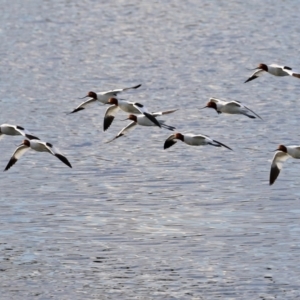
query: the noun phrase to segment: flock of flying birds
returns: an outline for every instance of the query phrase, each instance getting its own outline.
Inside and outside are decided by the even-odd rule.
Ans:
[[[139,103],[126,101],[118,98],[118,94],[127,90],[140,88],[141,84],[127,88],[113,90],[97,93],[91,91],[83,98],[88,98],[73,110],[70,114],[83,110],[91,104],[98,101],[104,105],[110,105],[107,109],[104,116],[103,129],[105,131],[110,127],[118,111],[121,110],[130,114],[127,119],[132,121],[128,125],[121,130],[110,142],[130,132],[136,125],[147,126],[158,126],[169,130],[174,131],[175,127],[165,124],[165,122],[157,119],[157,117],[175,112],[177,109],[159,112],[150,113],[146,107]],[[26,129],[18,125],[2,124],[0,127],[0,139],[5,135],[23,135],[26,139],[17,147],[4,170],[5,171],[12,167],[25,152],[30,149],[40,152],[47,152],[55,156],[72,169],[71,164],[65,156],[56,148],[50,143],[41,141],[39,138],[33,135]],[[220,142],[201,134],[184,134],[177,132],[168,137],[164,144],[164,150],[170,147],[180,140],[188,145],[195,146],[211,145],[217,147],[224,147],[232,151],[231,148]],[[261,117],[244,105],[237,101],[225,101],[210,97],[209,101],[204,108],[214,108],[218,114],[224,113],[231,114],[241,114],[251,118]],[[279,145],[273,158],[271,166],[269,182],[271,186],[278,177],[284,161],[291,157],[300,159],[300,146],[291,146]],[[291,76],[300,78],[300,73],[295,73],[291,68],[286,66],[259,64],[255,71],[245,82],[245,83],[255,79],[266,72],[276,76]]]

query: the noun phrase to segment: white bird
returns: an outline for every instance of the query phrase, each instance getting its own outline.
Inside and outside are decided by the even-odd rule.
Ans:
[[[254,116],[256,116],[261,119],[263,119],[253,111],[239,102],[237,101],[226,101],[214,98],[210,98],[209,101],[204,108],[212,108],[216,110],[218,114],[224,113],[233,114],[241,114],[246,116],[250,118],[257,118]]]
[[[124,100],[119,100],[115,98],[110,98],[108,102],[110,104],[114,104],[110,106],[109,106],[106,111],[105,113],[103,125],[103,130],[105,131],[109,128],[113,121],[117,112],[121,109],[127,113],[134,114],[142,114],[146,116],[149,120],[153,122],[156,126],[161,127],[161,125],[156,119],[147,109],[145,106],[139,103],[126,101]]]
[[[280,171],[281,171],[283,163],[289,158],[291,157],[296,159],[300,159],[300,146],[296,146],[292,145],[292,146],[279,145],[277,149],[275,150],[276,152],[274,155],[271,166],[269,184],[272,185],[275,181],[279,175]]]
[[[133,129],[134,129],[136,125],[147,126],[157,126],[145,116],[141,114],[139,115],[134,115],[130,114],[128,118],[124,120],[132,120],[132,122],[130,123],[125,127],[111,140],[106,143],[109,143],[118,138],[127,134]],[[167,111],[153,113],[152,116],[156,117],[159,116],[172,113],[178,110],[176,108],[175,110],[171,110]],[[158,121],[163,128],[174,131],[175,127],[171,126],[165,124],[163,120],[158,120]]]
[[[2,124],[1,126],[0,124],[0,139],[3,138],[4,135],[9,135],[13,136],[17,135],[21,135],[29,139],[38,139],[38,138],[32,135],[29,131],[22,127],[17,125],[6,124]]]
[[[14,152],[4,171],[6,171],[14,165],[27,150],[32,149],[39,152],[47,152],[55,156],[68,166],[71,168],[73,168],[68,160],[59,150],[55,148],[52,144],[35,139],[33,139],[29,141],[24,139],[23,143],[18,146]]]
[[[231,148],[215,140],[211,139],[207,136],[199,134],[200,135],[188,134],[175,133],[175,134],[170,135],[166,140],[164,144],[164,149],[166,149],[170,147],[176,143],[177,141],[175,140],[180,140],[185,143],[192,146],[199,146],[210,145],[218,147],[222,146],[230,150],[232,150]]]
[[[108,104],[109,99],[113,97],[117,97],[118,94],[124,91],[132,89],[136,89],[140,87],[141,85],[140,83],[139,85],[132,87],[125,88],[121,89],[117,89],[103,92],[96,93],[92,91],[91,91],[84,97],[80,99],[88,98],[90,98],[89,99],[83,102],[78,106],[71,112],[69,114],[77,112],[84,109],[92,103],[98,101],[104,104]]]
[[[263,74],[263,72],[267,72],[275,76],[291,76],[295,77],[300,78],[300,73],[298,72],[294,72],[291,67],[286,66],[282,66],[275,64],[267,65],[262,63],[260,64],[259,64],[257,68],[253,69],[256,70],[244,83],[248,82],[255,79]]]

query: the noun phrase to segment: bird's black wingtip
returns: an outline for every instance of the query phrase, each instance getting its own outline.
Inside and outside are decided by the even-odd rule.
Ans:
[[[17,161],[18,160],[14,157],[12,157],[8,163],[5,169],[3,170],[5,171],[9,170]]]
[[[212,140],[216,143],[220,145],[218,146],[222,146],[232,151],[234,150],[232,149],[228,146],[218,141],[214,140]],[[214,146],[216,146],[215,144]]]
[[[66,157],[60,154],[56,153],[55,156],[68,166],[71,168],[72,168],[72,166]]]
[[[175,139],[170,139],[172,140],[166,140],[164,144],[164,150],[168,149],[169,148],[175,144],[177,142],[173,140]]]
[[[84,109],[83,107],[79,107],[81,108],[77,108],[72,111],[73,112],[68,113],[68,115],[71,114],[75,113]]]
[[[38,137],[28,134],[24,135],[29,139],[32,140],[33,139],[40,140]]]
[[[259,76],[253,76],[249,78],[243,83],[246,83],[253,80],[257,78]]]
[[[273,185],[279,175],[280,171],[280,169],[276,166],[272,166],[271,168],[269,180],[269,184],[270,186]]]
[[[106,131],[111,125],[115,117],[113,116],[107,116],[104,118],[103,125],[103,131]]]

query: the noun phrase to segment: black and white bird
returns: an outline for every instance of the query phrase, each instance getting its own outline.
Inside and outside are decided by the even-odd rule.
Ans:
[[[237,101],[226,101],[215,98],[210,98],[209,101],[204,108],[212,108],[216,110],[218,114],[224,113],[231,114],[241,114],[246,116],[250,118],[254,118],[258,117],[258,118],[262,119],[260,116],[250,109],[244,105]]]
[[[283,66],[275,64],[268,65],[261,63],[253,70],[256,70],[244,83],[251,81],[257,78],[263,74],[265,72],[267,72],[275,76],[281,76],[279,77],[286,76],[292,76],[298,78],[300,78],[300,73],[298,72],[294,72],[293,69],[287,66]]]
[[[121,89],[117,89],[103,92],[96,93],[92,91],[91,91],[84,97],[80,99],[88,98],[90,98],[83,102],[79,105],[71,112],[69,114],[77,112],[84,109],[89,106],[93,103],[98,101],[103,104],[108,104],[109,99],[113,97],[117,97],[119,93],[132,89],[136,89],[140,87],[141,85],[140,83],[139,85],[131,87]]]
[[[156,126],[161,127],[160,123],[156,120],[155,116],[152,115],[145,106],[139,103],[135,102],[131,102],[123,100],[119,100],[116,98],[110,98],[108,102],[108,104],[112,104],[112,105],[108,107],[105,113],[103,125],[103,130],[105,131],[109,128],[113,121],[116,115],[119,110],[122,110],[127,113],[132,114],[141,114],[145,115],[148,119],[156,125]]]
[[[12,167],[21,157],[24,154],[30,149],[40,152],[47,152],[55,156],[65,164],[71,168],[72,168],[71,164],[70,163],[66,157],[56,148],[52,145],[52,144],[35,139],[31,139],[33,140],[24,140],[23,143],[18,146],[14,152],[7,165],[4,171],[6,171]]]
[[[113,141],[114,140],[127,134],[137,126],[135,125],[148,126],[157,126],[150,120],[144,115],[141,114],[137,115],[130,114],[128,118],[124,120],[131,120],[132,122],[130,123],[125,127],[111,140],[106,143],[108,143]],[[166,111],[153,113],[152,112],[152,116],[156,118],[156,117],[172,113],[176,111],[177,109],[173,110]],[[158,120],[159,124],[160,122],[161,127],[172,131],[176,128],[175,127],[165,124],[165,120]]]
[[[198,135],[190,134],[186,134],[177,133],[170,135],[166,140],[164,144],[164,149],[170,148],[172,146],[178,141],[175,140],[180,140],[186,144],[189,145],[194,146],[198,146],[211,145],[217,147],[222,147],[222,146],[230,150],[232,150],[231,148],[222,143],[212,139],[207,136],[199,134]]]
[[[283,163],[289,158],[291,158],[300,159],[300,146],[291,145],[293,146],[291,146],[279,145],[277,149],[275,150],[276,152],[274,155],[271,166],[269,182],[270,186],[271,185],[275,182],[282,168]]]
[[[21,135],[29,139],[39,139],[39,138],[33,135],[27,130],[23,127],[16,125],[7,124],[4,124],[0,125],[0,139],[2,139],[4,135],[10,135],[12,136]]]

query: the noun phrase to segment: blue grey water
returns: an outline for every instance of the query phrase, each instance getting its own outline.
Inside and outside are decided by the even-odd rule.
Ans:
[[[278,78],[267,74],[247,84],[243,84],[258,63],[277,63],[300,69],[299,48],[299,1],[220,1],[216,0],[160,1],[125,1],[1,0],[0,37],[0,86],[1,122],[22,125],[43,140],[53,143],[65,154],[73,165],[72,170],[52,156],[45,153],[28,152],[7,172],[2,172],[0,185],[0,299],[6,299],[248,299],[300,299],[300,166],[297,160],[288,160],[275,184],[270,187],[268,182],[271,159],[278,144],[299,144],[300,80],[290,77]],[[179,108],[176,113],[164,117],[167,123],[177,127],[177,131],[206,134],[232,147],[234,151],[213,147],[190,147],[180,142],[167,150],[163,150],[163,143],[170,133],[165,129],[140,127],[127,136],[106,145],[127,123],[122,121],[127,115],[121,112],[107,132],[101,131],[105,106],[98,105],[72,115],[65,115],[79,104],[88,91],[101,91],[141,84],[141,88],[121,94],[123,99],[144,103],[151,111]],[[211,96],[242,101],[262,117],[263,121],[236,115],[219,115],[211,109],[200,110]],[[3,170],[22,136],[2,138],[0,166]]]

